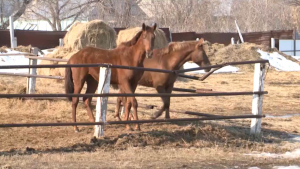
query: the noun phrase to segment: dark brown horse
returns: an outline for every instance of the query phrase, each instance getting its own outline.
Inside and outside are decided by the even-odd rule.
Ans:
[[[142,25],[142,29],[134,38],[127,42],[122,43],[116,48],[111,50],[107,50],[91,47],[87,47],[74,54],[69,60],[67,64],[102,63],[107,63],[115,65],[133,66],[138,67],[143,67],[143,62],[146,56],[148,57],[152,56],[155,36],[154,32],[156,28],[156,22],[153,27],[146,26],[145,24]],[[72,93],[76,94],[80,93],[85,82],[87,82],[87,86],[86,93],[95,93],[98,85],[99,77],[99,67],[74,67],[72,68],[66,68],[65,73],[65,87],[66,93]],[[111,83],[114,88],[118,88],[124,92],[122,93],[134,93],[137,86],[138,82],[142,76],[143,71],[123,69],[111,69]],[[128,120],[128,116],[132,105],[134,109],[134,118],[138,121],[137,110],[138,105],[135,97],[128,97],[125,107],[125,115],[124,120]],[[96,121],[91,110],[90,105],[92,98],[84,97],[83,100],[85,105],[91,122]],[[73,121],[76,122],[76,110],[79,99],[78,97],[69,98],[72,102],[72,113]],[[77,126],[73,126],[76,133],[78,130]],[[139,126],[137,123],[135,129],[139,130]],[[126,129],[131,129],[127,124]]]
[[[144,59],[144,67],[171,70],[178,70],[184,63],[188,61],[194,61],[197,65],[202,66],[207,66],[211,64],[203,48],[204,39],[200,39],[199,41],[175,42],[170,43],[167,47],[160,49],[153,50],[153,57],[148,59]],[[178,75],[166,73],[160,73],[148,71],[145,71],[142,77],[138,83],[140,85],[150,87],[154,87],[158,93],[171,93],[175,82]],[[169,113],[170,101],[170,97],[161,97],[163,104],[162,108],[154,114],[151,118],[154,119],[158,118],[166,110],[165,116],[166,120],[170,118]],[[120,120],[119,112],[120,110],[120,106],[121,102],[127,98],[118,97],[117,102],[115,113],[115,117]],[[210,69],[205,69],[206,72],[210,71]],[[120,91],[121,94],[124,91]]]

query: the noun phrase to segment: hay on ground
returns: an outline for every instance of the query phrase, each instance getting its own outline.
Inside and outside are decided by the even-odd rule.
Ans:
[[[138,32],[142,30],[142,28],[140,27],[133,27],[135,28],[130,28],[123,30],[121,30],[118,34],[117,41],[117,45],[122,44],[120,43],[125,42],[131,40]],[[163,48],[167,46],[168,45],[168,41],[166,37],[164,32],[161,29],[157,28],[154,33],[155,33],[154,48],[155,49]]]
[[[112,49],[116,47],[116,34],[115,30],[102,21],[100,20],[95,20],[85,23],[76,22],[70,29],[67,33],[64,38],[64,47],[57,46],[53,52],[45,56],[46,57],[54,58],[59,59],[68,59],[74,54],[85,47],[90,46],[96,47],[104,49]],[[38,69],[38,75],[43,75],[64,76],[64,68],[45,68],[41,69]],[[64,62],[50,61],[42,60],[39,64],[65,64]]]
[[[212,65],[219,64],[230,62],[246,61],[255,60],[261,60],[260,55],[257,51],[257,49],[261,49],[263,51],[271,53],[273,52],[277,52],[282,55],[288,59],[298,63],[300,62],[290,56],[283,53],[279,51],[276,48],[272,49],[270,47],[262,45],[258,45],[253,43],[247,43],[247,42],[240,44],[235,44],[233,45],[231,44],[227,46],[222,45],[218,44],[211,44],[210,42],[206,41],[205,40],[204,49],[205,51],[208,56],[210,61]],[[249,64],[247,65],[239,65],[235,66],[238,67],[243,71],[251,70],[255,69],[253,64]]]
[[[5,50],[9,48],[7,46],[3,46],[1,47],[0,48],[0,53],[7,53],[7,50]]]
[[[15,48],[13,50],[21,52],[25,52],[30,53],[31,51],[31,47],[33,46],[30,45],[26,46],[20,45]],[[10,48],[6,46],[2,46],[1,48],[0,46],[0,53],[7,53],[7,50],[5,49],[10,49]]]

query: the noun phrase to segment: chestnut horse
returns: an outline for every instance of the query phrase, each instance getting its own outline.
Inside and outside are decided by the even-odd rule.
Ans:
[[[93,47],[87,47],[74,54],[68,61],[68,64],[75,64],[106,63],[115,65],[119,65],[139,67],[143,67],[143,62],[146,57],[152,57],[155,36],[154,32],[156,28],[156,22],[153,27],[147,26],[143,23],[141,31],[133,38],[130,41],[124,42],[111,51]],[[97,90],[99,78],[99,67],[74,67],[65,69],[65,89],[66,93],[72,93],[77,94],[81,92],[85,82],[87,82],[87,86],[86,93],[93,93]],[[142,77],[143,71],[124,69],[111,69],[111,83],[114,88],[118,88],[124,92],[122,93],[134,93],[140,78]],[[134,119],[138,121],[137,110],[138,105],[135,97],[128,97],[125,107],[125,115],[124,120],[128,120],[128,116],[132,105],[134,109]],[[83,100],[86,107],[89,118],[91,122],[96,121],[90,107],[92,97],[83,97]],[[72,113],[73,121],[76,122],[76,109],[79,101],[79,97],[70,97],[69,100],[72,101]],[[79,132],[77,126],[74,126],[75,132]],[[139,130],[139,126],[137,123],[135,129]],[[132,129],[127,125],[124,126],[128,129]]]
[[[171,70],[179,70],[182,65],[187,61],[191,61],[195,62],[199,66],[207,66],[211,65],[206,53],[203,48],[203,44],[204,40],[202,37],[199,41],[175,42],[170,43],[167,47],[161,49],[157,49],[153,50],[153,57],[148,59],[144,59],[144,67],[149,68],[153,68]],[[154,87],[158,93],[171,93],[176,80],[177,76],[176,74],[162,73],[147,71],[145,71],[142,77],[137,84],[148,87]],[[161,97],[163,104],[162,108],[154,114],[151,118],[155,119],[159,117],[165,110],[165,118],[168,119],[170,118],[169,113],[170,101],[170,97]],[[115,112],[115,117],[120,120],[119,112],[120,110],[120,106],[121,102],[127,98],[118,97]],[[205,73],[211,70],[209,69],[205,69]],[[124,92],[120,90],[120,93]]]

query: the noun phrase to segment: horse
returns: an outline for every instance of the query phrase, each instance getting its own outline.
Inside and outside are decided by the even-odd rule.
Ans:
[[[143,67],[143,62],[146,57],[152,57],[155,36],[154,32],[156,28],[156,22],[152,27],[148,26],[143,23],[142,26],[142,30],[135,35],[130,41],[124,42],[119,45],[114,49],[108,50],[92,47],[86,47],[71,56],[67,63],[72,64],[106,63],[114,65],[118,65],[138,67]],[[68,93],[80,94],[85,82],[87,83],[86,93],[94,93],[97,89],[99,78],[99,67],[73,67],[65,69],[65,92]],[[111,86],[114,88],[119,89],[128,94],[134,93],[138,82],[144,72],[139,70],[119,69],[111,69]],[[127,115],[124,120],[128,119],[128,115],[132,106],[134,109],[134,119],[138,121],[137,110],[138,105],[135,97],[128,97],[125,106],[125,113]],[[92,97],[82,97],[91,123],[95,121],[92,111],[90,107]],[[68,97],[68,100],[72,101],[72,117],[74,122],[76,122],[76,109],[79,101],[79,97]],[[74,126],[75,133],[79,131],[77,126]],[[137,123],[134,129],[139,130],[139,126]],[[126,129],[131,130],[128,124],[125,125]]]
[[[203,47],[204,39],[202,38],[198,41],[174,42],[169,43],[167,47],[160,49],[153,49],[153,57],[144,60],[144,67],[149,68],[153,68],[169,70],[179,70],[182,65],[187,61],[191,61],[195,62],[199,66],[207,66],[211,65],[209,60]],[[177,76],[176,74],[164,73],[153,72],[149,71],[145,71],[138,83],[140,85],[148,87],[154,87],[158,93],[171,93],[173,89],[174,84],[176,80]],[[170,103],[170,97],[161,97],[163,104],[160,110],[159,110],[153,114],[150,119],[155,119],[162,115],[163,111],[165,111],[165,119],[170,119],[169,111]],[[119,114],[121,102],[123,102],[127,98],[122,97],[118,97],[116,106],[115,111],[115,118],[121,121]],[[209,73],[210,68],[204,70]],[[119,92],[122,93],[121,89]]]

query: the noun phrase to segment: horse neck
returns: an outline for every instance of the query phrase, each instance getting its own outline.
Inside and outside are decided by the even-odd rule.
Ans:
[[[194,45],[189,45],[180,50],[173,52],[171,52],[171,59],[169,55],[169,58],[165,57],[165,60],[169,60],[167,61],[169,69],[176,70],[183,66],[183,64],[187,62],[187,61],[191,61],[192,59],[190,55],[193,51],[194,51],[195,47]]]
[[[133,54],[131,58],[132,58],[132,66],[137,66],[142,64],[144,60],[146,55],[146,51],[143,45],[142,38],[139,38],[137,42],[132,46],[131,47],[131,48],[133,52]]]

